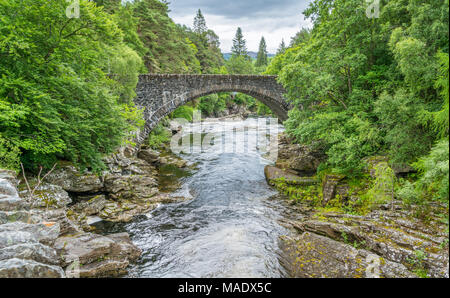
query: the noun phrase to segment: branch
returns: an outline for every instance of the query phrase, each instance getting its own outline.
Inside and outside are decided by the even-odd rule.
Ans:
[[[42,178],[41,180],[41,176],[43,168],[44,167],[40,166],[40,170],[38,175],[37,178],[37,184],[33,187],[35,188],[31,189],[30,185],[26,176],[24,168],[22,163],[21,162],[22,173],[28,189],[30,199],[32,200],[36,191],[37,190],[48,175],[53,172],[57,165],[57,163],[55,163],[51,170],[46,173]]]
[[[328,94],[334,101],[343,105],[345,109],[348,109],[347,105],[341,100],[335,97],[333,93],[330,91],[328,91]]]

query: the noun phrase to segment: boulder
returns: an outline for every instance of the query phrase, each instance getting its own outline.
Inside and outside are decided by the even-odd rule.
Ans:
[[[276,164],[277,167],[283,169],[290,169],[296,171],[298,175],[303,176],[313,176],[315,175],[320,164],[326,160],[326,156],[322,152],[315,150],[311,149],[310,147],[292,143],[293,140],[283,133],[279,135],[278,158]]]
[[[2,260],[0,262],[0,278],[62,278],[66,276],[63,271],[60,267],[41,263],[32,260],[28,260],[13,258],[14,259]]]
[[[87,201],[78,203],[71,207],[71,209],[77,212],[83,213],[88,216],[97,214],[101,212],[105,207],[107,201],[104,195],[99,195]]]
[[[43,221],[43,218],[39,215],[32,211],[18,210],[20,211],[0,211],[0,225],[2,224],[19,221],[21,222],[28,223],[38,223]]]
[[[115,244],[114,240],[100,235],[89,233],[82,233],[82,234],[58,238],[55,243],[54,247],[61,258],[61,263],[64,267],[77,260],[83,265],[95,262],[103,258],[111,253],[113,245]]]
[[[64,166],[56,170],[47,176],[46,180],[51,184],[57,185],[61,187],[66,191],[72,193],[97,193],[103,190],[103,183],[97,175],[90,173],[79,173],[75,167],[70,165],[71,166]]]
[[[16,172],[11,170],[0,169],[0,180],[4,179],[5,180],[9,181],[13,186],[17,186],[18,183],[17,176]]]
[[[296,239],[285,237],[280,238],[280,245],[282,252],[281,263],[285,267],[292,277],[301,278],[395,278],[416,277],[404,265],[392,262],[385,259],[364,249],[357,249],[347,244],[333,240],[329,238],[311,233],[306,232]]]
[[[296,229],[302,233],[306,232],[311,233],[329,238],[339,242],[366,249],[388,261],[404,265],[409,269],[414,270],[414,264],[417,265],[417,252],[421,251],[425,257],[420,262],[423,270],[424,268],[430,277],[448,277],[449,273],[448,269],[449,259],[448,249],[442,248],[441,245],[446,243],[448,236],[440,232],[439,224],[435,221],[436,230],[424,229],[418,220],[404,219],[401,212],[383,211],[379,211],[366,216],[354,216],[342,214],[322,214],[321,216],[327,220],[310,219],[292,224]]]
[[[285,183],[292,185],[303,186],[307,186],[317,184],[320,182],[315,178],[311,177],[302,177],[298,176],[276,167],[272,166],[266,166],[264,171],[266,179],[270,185],[274,186],[274,180],[281,179],[283,179]]]
[[[33,195],[33,199],[30,199],[29,192],[28,190],[24,190],[20,192],[20,196],[25,199],[28,200],[32,208],[38,208],[42,207],[51,208],[63,208],[72,203],[72,199],[70,198],[68,194],[61,186],[44,183],[36,189]]]
[[[125,199],[138,201],[142,201],[152,197],[159,192],[157,188],[158,184],[157,181],[154,177],[146,175],[131,175],[127,176],[119,175],[106,175],[105,180],[105,189],[108,193],[110,198],[117,200],[121,200]]]
[[[17,197],[18,195],[17,189],[16,189],[15,185],[13,185],[11,181],[7,179],[1,178],[0,179],[0,198],[9,197]]]
[[[59,263],[58,257],[55,250],[51,248],[40,243],[22,243],[0,249],[0,261],[15,258],[20,259],[33,260],[37,262],[53,265],[58,265]]]
[[[151,149],[147,149],[139,151],[138,155],[138,159],[139,158],[151,164],[154,164],[159,163],[160,159],[160,155],[158,152]]]
[[[141,250],[134,246],[130,240],[128,234],[121,234],[104,236],[88,233],[76,235],[69,237],[63,237],[58,239],[55,244],[55,248],[61,257],[61,263],[65,267],[75,263],[80,265],[79,271],[80,277],[104,277],[119,276],[127,273],[126,267],[129,265],[130,261],[135,261],[141,255]]]
[[[29,207],[27,203],[24,200],[17,196],[4,196],[0,195],[0,210],[5,211],[17,211]]]
[[[6,243],[11,242],[20,241],[13,244],[21,243],[32,242],[40,242],[48,245],[53,243],[55,239],[59,236],[60,232],[60,227],[59,223],[53,222],[47,222],[36,224],[29,224],[21,222],[13,222],[0,225],[0,234],[4,233],[4,237],[11,239],[10,241],[6,241]],[[28,242],[27,237],[29,240]],[[12,245],[13,243],[9,244]]]
[[[0,249],[10,246],[21,244],[34,243],[38,242],[38,240],[36,236],[29,232],[17,231],[0,231]]]

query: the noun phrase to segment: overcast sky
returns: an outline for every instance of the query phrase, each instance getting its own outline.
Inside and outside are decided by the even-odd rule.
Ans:
[[[261,36],[265,37],[269,53],[275,53],[283,37],[288,45],[290,38],[303,27],[310,27],[311,23],[303,17],[302,12],[307,6],[310,0],[170,0],[170,15],[176,23],[185,25],[192,27],[194,18],[198,9],[201,9],[205,17],[208,28],[212,29],[220,37],[221,47],[223,52],[230,52],[232,43],[237,27],[241,27],[243,31],[244,36],[247,41],[247,46],[249,51],[257,51]]]

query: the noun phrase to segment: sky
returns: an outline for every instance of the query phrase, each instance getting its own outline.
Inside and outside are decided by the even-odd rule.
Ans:
[[[237,27],[241,27],[245,38],[247,42],[247,47],[249,51],[257,52],[260,40],[263,35],[266,39],[267,47],[269,53],[276,53],[277,50],[283,38],[288,45],[291,38],[303,27],[311,27],[311,22],[304,19],[302,12],[307,7],[310,0],[170,0],[170,16],[176,23],[186,25],[192,28],[194,18],[198,9],[201,9],[206,21],[208,28],[213,30],[220,38],[222,52],[226,53],[231,51],[232,41],[235,35]]]

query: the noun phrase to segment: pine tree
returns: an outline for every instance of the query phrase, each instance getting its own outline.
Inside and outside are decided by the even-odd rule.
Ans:
[[[277,55],[280,54],[284,53],[286,50],[287,49],[284,39],[282,39],[282,41],[280,45],[278,50],[277,51]]]
[[[249,57],[248,55],[248,51],[246,45],[246,41],[243,36],[242,31],[243,30],[239,27],[238,26],[235,37],[233,40],[232,52],[233,56],[240,57],[240,56]]]
[[[257,60],[255,65],[256,67],[267,66],[268,62],[267,47],[266,42],[264,37],[262,37],[260,42],[259,49],[257,57]]]
[[[196,16],[194,20],[194,32],[201,35],[202,34],[206,33],[208,30],[205,19],[200,9],[199,9]]]

